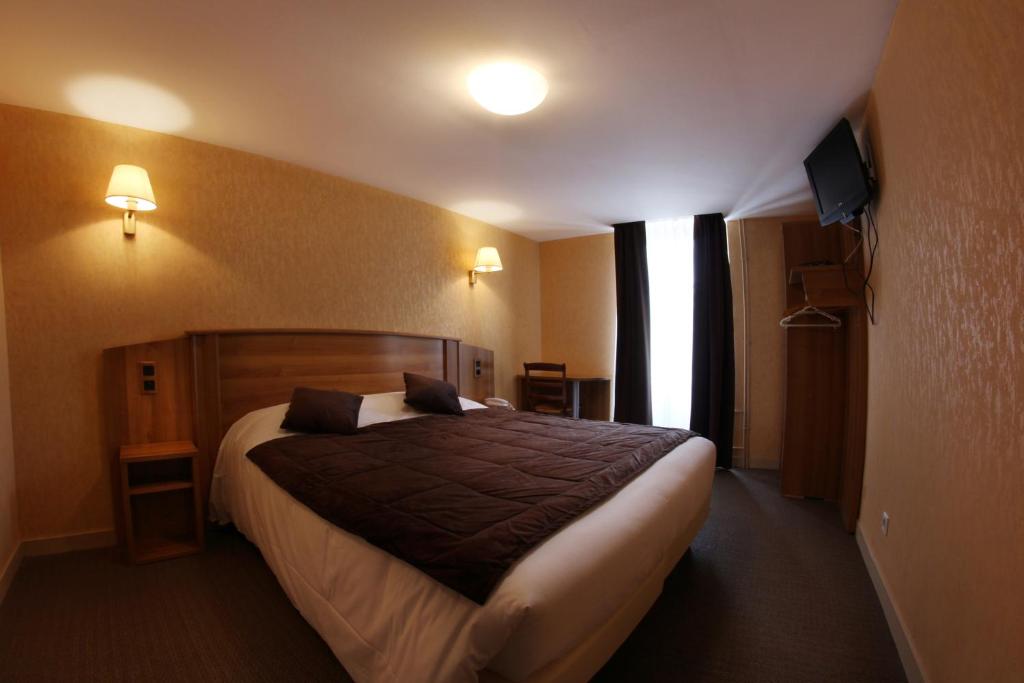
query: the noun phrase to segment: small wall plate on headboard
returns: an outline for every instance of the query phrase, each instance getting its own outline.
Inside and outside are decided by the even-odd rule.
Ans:
[[[138,361],[138,368],[139,385],[141,393],[148,394],[153,394],[157,393],[157,384],[156,361]]]

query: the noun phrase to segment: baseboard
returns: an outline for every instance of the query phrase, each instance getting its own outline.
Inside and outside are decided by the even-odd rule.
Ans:
[[[116,532],[111,529],[105,529],[69,535],[23,540],[21,544],[23,551],[23,556],[27,557],[45,555],[50,555],[83,550],[88,550],[113,546],[117,544]]]
[[[109,547],[118,544],[115,530],[98,530],[70,535],[23,540],[18,544],[4,567],[0,571],[0,603],[1,605],[24,557],[59,554],[69,552]]]
[[[780,470],[780,460],[776,458],[767,457],[750,454],[748,461],[748,468],[753,469],[757,469]]]
[[[734,446],[732,452],[732,467],[735,468],[741,469],[746,467],[746,459],[747,461],[746,450],[744,447]]]
[[[19,542],[15,547],[14,551],[8,559],[5,566],[0,571],[0,606],[2,604],[9,588],[20,566],[23,555],[23,546]]]
[[[865,541],[859,523],[855,534],[864,562],[879,599],[909,683],[925,683],[925,678],[916,651],[910,639],[897,609],[890,597],[888,588],[876,564],[870,549]]]

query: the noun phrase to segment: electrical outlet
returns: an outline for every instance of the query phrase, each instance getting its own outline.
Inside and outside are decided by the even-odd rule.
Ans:
[[[883,512],[881,520],[881,529],[884,537],[888,535],[889,525],[889,516],[887,512]]]

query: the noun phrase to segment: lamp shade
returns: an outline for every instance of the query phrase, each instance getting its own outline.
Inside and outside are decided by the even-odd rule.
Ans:
[[[123,164],[115,166],[107,189],[105,202],[120,209],[140,211],[150,211],[157,208],[153,191],[147,172],[144,168],[132,165]]]
[[[481,247],[477,253],[474,268],[474,272],[496,272],[502,270],[502,265],[498,251],[495,247]]]

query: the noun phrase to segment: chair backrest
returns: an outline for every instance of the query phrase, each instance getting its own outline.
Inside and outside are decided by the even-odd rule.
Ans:
[[[527,410],[534,410],[538,407],[558,410],[564,415],[569,413],[568,394],[566,376],[566,364],[535,362],[533,363],[524,363],[525,376],[524,387],[524,402]]]

